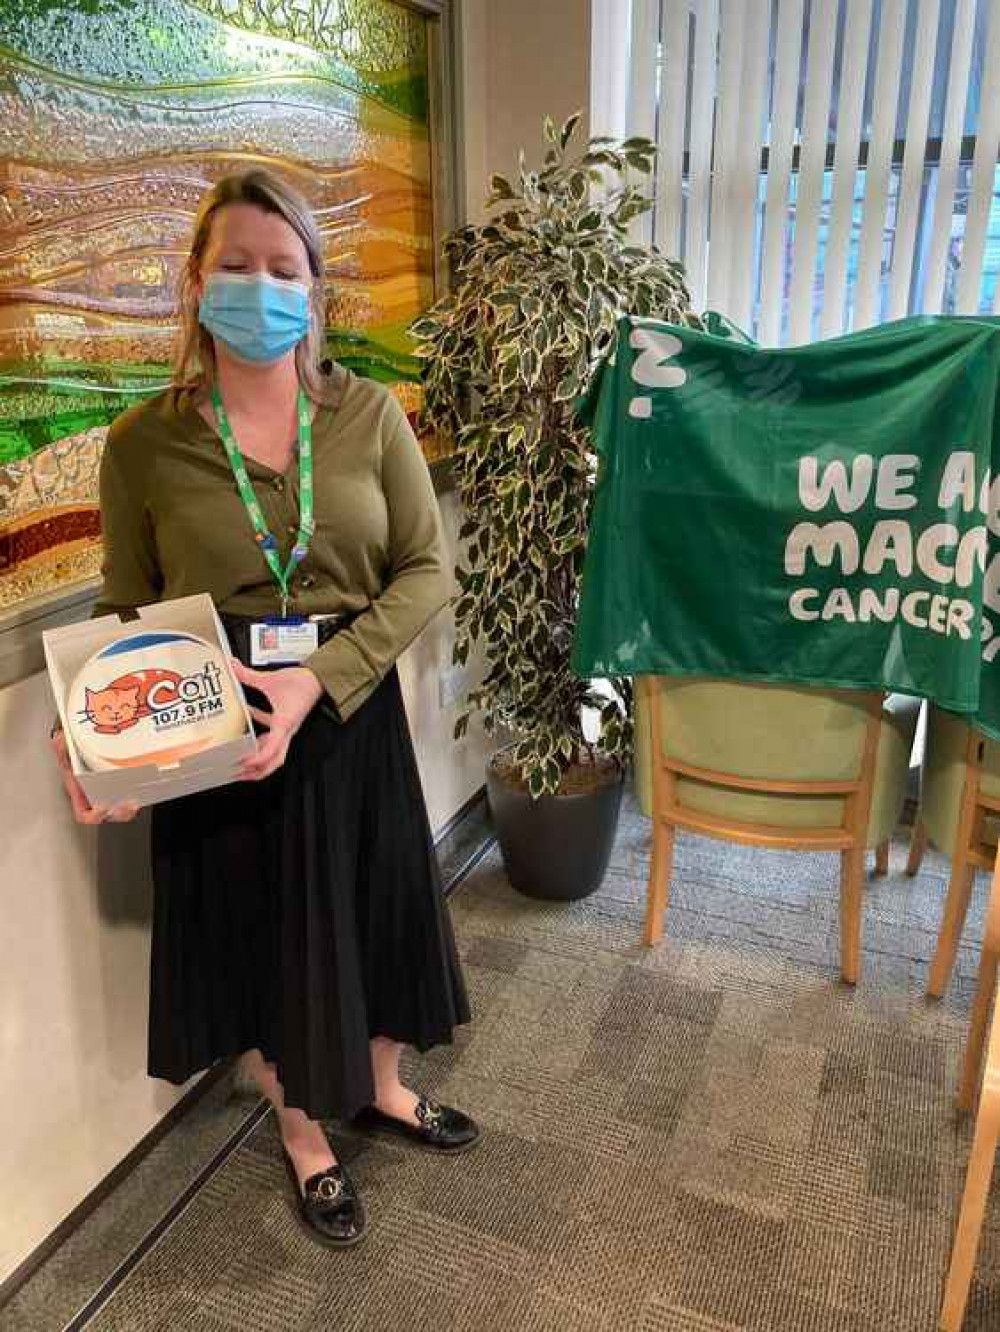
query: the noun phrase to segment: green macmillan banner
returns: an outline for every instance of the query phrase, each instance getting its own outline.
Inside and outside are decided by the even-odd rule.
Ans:
[[[1000,320],[918,316],[838,339],[787,349],[766,349],[734,338],[633,317],[620,321],[617,344],[577,411],[592,427],[600,461],[572,665],[580,676],[692,675],[896,690],[930,698],[1000,738],[1000,427],[997,408],[1000,365]]]

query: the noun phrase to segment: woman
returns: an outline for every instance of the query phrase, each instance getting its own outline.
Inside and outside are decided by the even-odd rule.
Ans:
[[[446,912],[394,662],[449,596],[437,506],[424,458],[402,410],[389,391],[336,365],[328,377],[319,366],[325,290],[318,230],[305,202],[278,178],[261,169],[221,179],[202,202],[182,284],[182,345],[174,387],[126,412],[110,428],[100,476],[106,562],[98,615],[199,592],[211,593],[226,626],[259,730],[256,751],[244,762],[241,782],[153,808],[154,909],[148,1072],[179,1084],[220,1058],[243,1052],[247,1071],[273,1104],[306,1226],[328,1245],[348,1245],[361,1238],[365,1222],[361,1199],[323,1132],[321,1117],[357,1117],[370,1128],[404,1134],[439,1152],[455,1152],[476,1144],[479,1130],[469,1117],[416,1095],[398,1077],[403,1044],[425,1050],[450,1038],[470,1014]],[[76,818],[85,824],[134,818],[135,807],[91,808],[70,770],[63,737],[53,739]]]

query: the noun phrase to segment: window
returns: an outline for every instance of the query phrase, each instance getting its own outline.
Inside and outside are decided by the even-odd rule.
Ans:
[[[639,233],[685,261],[696,308],[717,308],[766,344],[807,341],[913,313],[988,313],[1000,308],[1000,170],[1000,3],[972,0],[595,0],[593,132],[625,131],[655,136],[659,149],[654,212]]]

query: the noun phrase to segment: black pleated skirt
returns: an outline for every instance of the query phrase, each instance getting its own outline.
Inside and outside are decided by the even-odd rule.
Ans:
[[[234,784],[157,806],[153,811],[154,922],[152,943],[149,1074],[178,1084],[223,1057],[258,1048],[276,1067],[288,1104],[316,1117],[351,1117],[374,1099],[368,1040],[381,1035],[424,1050],[452,1039],[455,1026],[469,1021],[469,1008],[447,911],[397,673],[393,669],[364,705],[343,724],[318,705],[295,734],[284,766],[263,782]]]

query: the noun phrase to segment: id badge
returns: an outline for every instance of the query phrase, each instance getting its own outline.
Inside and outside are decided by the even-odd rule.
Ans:
[[[316,623],[302,619],[284,619],[252,623],[250,628],[251,666],[258,667],[301,664],[318,649],[318,627]]]

